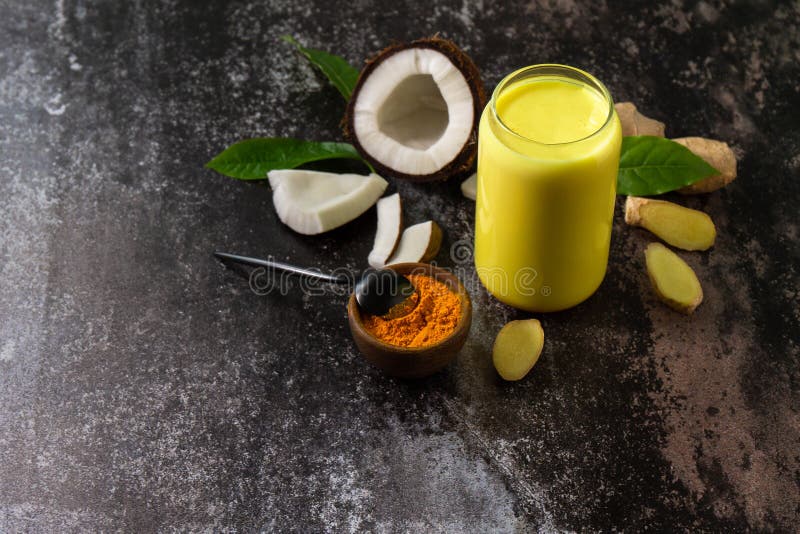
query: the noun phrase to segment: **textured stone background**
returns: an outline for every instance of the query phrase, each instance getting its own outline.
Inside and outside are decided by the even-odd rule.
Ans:
[[[800,169],[800,6],[799,2],[627,1],[438,2],[430,8],[414,2],[260,2],[0,0],[0,531],[205,529],[423,530],[793,530],[800,521],[800,296],[798,292]],[[340,230],[314,239],[293,234],[277,221],[267,187],[230,180],[203,169],[202,164],[231,142],[254,135],[339,139],[340,95],[277,38],[289,32],[308,45],[339,53],[355,64],[391,41],[439,33],[454,39],[474,56],[490,88],[510,70],[530,63],[559,62],[584,67],[606,82],[617,100],[635,100],[644,112],[667,122],[669,136],[702,135],[727,140],[740,156],[740,178],[724,191],[680,201],[711,213],[720,232],[713,251],[683,255],[701,278],[707,299],[691,320],[673,313],[653,300],[643,268],[643,249],[651,236],[623,226],[618,205],[609,273],[598,294],[574,310],[542,317],[548,341],[536,369],[522,383],[502,384],[490,364],[490,344],[502,323],[523,315],[485,296],[467,262],[448,258],[448,247],[471,239],[472,204],[460,196],[457,183],[429,185],[392,184],[406,198],[408,221],[435,218],[448,232],[440,262],[457,268],[473,290],[475,313],[472,335],[456,364],[429,380],[410,384],[385,377],[362,362],[348,335],[343,296],[253,295],[242,278],[211,260],[210,251],[222,248],[327,268],[364,266],[375,225],[374,209]]]

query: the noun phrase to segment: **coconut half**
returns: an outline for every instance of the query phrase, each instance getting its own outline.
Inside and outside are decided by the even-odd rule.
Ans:
[[[395,250],[400,238],[402,230],[402,207],[399,193],[382,198],[377,203],[377,228],[373,248],[368,257],[368,264],[375,269],[383,268],[389,258]]]
[[[437,254],[440,248],[442,240],[442,230],[434,221],[427,221],[409,227],[403,233],[395,251],[391,258],[387,261],[387,265],[411,262],[427,262],[434,258]]]
[[[486,94],[477,68],[473,61],[451,41],[435,37],[390,46],[368,61],[360,75],[350,99],[345,117],[345,133],[363,157],[382,174],[415,181],[439,180],[470,171],[475,159],[477,144],[477,125],[486,100]]]
[[[273,190],[273,202],[280,220],[298,233],[309,235],[322,233],[340,226],[356,218],[372,206],[384,192],[388,184],[384,179],[374,173],[366,176],[354,174],[340,174],[307,170],[275,170],[268,173],[269,182]]]

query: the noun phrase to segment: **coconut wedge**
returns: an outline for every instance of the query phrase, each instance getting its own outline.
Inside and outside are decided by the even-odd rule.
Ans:
[[[275,170],[268,173],[269,182],[273,190],[273,202],[280,220],[298,233],[309,235],[322,233],[338,227],[356,218],[372,206],[384,192],[388,184],[384,179],[374,173],[366,176],[354,174],[340,174],[307,170]]]
[[[377,228],[373,248],[368,257],[368,262],[371,267],[379,269],[385,266],[387,261],[395,250],[399,241],[402,230],[402,209],[400,195],[396,193],[380,199],[377,204],[377,217],[378,215]]]
[[[345,117],[345,133],[362,156],[382,174],[414,181],[440,180],[465,173],[471,168],[476,156],[478,120],[486,102],[486,94],[477,68],[473,61],[451,41],[435,37],[390,46],[368,61],[361,73],[352,94]]]
[[[468,178],[462,182],[461,187],[462,194],[467,198],[472,200],[476,200],[477,192],[477,174],[475,173]]]
[[[403,233],[394,253],[387,262],[387,265],[412,262],[427,262],[434,258],[438,252],[442,241],[442,232],[440,227],[433,221],[427,221],[409,227]]]

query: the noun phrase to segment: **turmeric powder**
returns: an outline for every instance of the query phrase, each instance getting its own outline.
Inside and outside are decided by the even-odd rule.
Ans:
[[[366,314],[363,318],[363,323],[367,330],[380,340],[389,344],[405,347],[422,347],[432,345],[447,337],[455,330],[461,315],[461,303],[459,295],[451,291],[446,284],[429,276],[412,274],[407,277],[415,287],[420,300],[414,310],[404,316],[390,319]]]

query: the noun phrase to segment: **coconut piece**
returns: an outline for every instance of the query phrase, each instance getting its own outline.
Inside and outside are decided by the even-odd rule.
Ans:
[[[476,200],[477,192],[477,173],[473,173],[469,178],[462,182],[461,187],[462,194],[467,198],[472,200]]]
[[[350,99],[345,117],[345,133],[362,156],[382,174],[415,181],[425,181],[445,179],[468,171],[474,163],[477,146],[477,125],[486,100],[486,94],[477,68],[472,60],[451,41],[436,37],[390,46],[368,61],[360,75]]]
[[[442,241],[442,230],[434,221],[427,221],[409,227],[403,233],[395,251],[391,258],[387,261],[387,265],[412,262],[427,262],[434,258],[438,252]]]
[[[635,105],[630,102],[621,102],[614,105],[621,124],[623,136],[634,136],[647,135],[661,137],[665,137],[665,124],[657,120],[648,117],[640,113]]]
[[[402,228],[402,213],[401,200],[399,194],[394,194],[380,199],[377,204],[377,212],[378,218],[376,234],[372,250],[368,257],[368,262],[371,267],[379,269],[385,266],[386,262],[395,250],[400,239]]]
[[[280,220],[298,233],[309,235],[322,233],[340,226],[356,218],[372,206],[384,192],[388,184],[385,180],[376,174],[364,176],[355,174],[340,174],[317,171],[316,170],[273,170],[268,173],[269,182],[273,190],[273,202]]]

